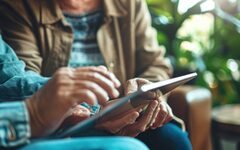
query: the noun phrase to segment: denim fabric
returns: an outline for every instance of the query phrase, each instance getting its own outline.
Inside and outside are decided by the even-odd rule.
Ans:
[[[43,141],[36,143],[30,144],[30,145],[23,148],[20,150],[45,150],[49,149],[54,150],[148,150],[148,149],[144,144],[137,140],[132,138],[122,137],[91,137],[87,138],[78,138],[59,140]]]
[[[0,102],[5,100],[9,101],[22,100],[30,96],[43,86],[48,80],[48,78],[41,77],[41,76],[31,71],[25,71],[25,64],[17,58],[16,54],[13,51],[2,39],[1,35],[0,38]]]
[[[14,101],[23,100],[30,96],[38,90],[49,79],[40,76],[32,71],[25,71],[25,64],[19,60],[11,48],[3,41],[0,35],[0,147],[4,147],[15,146],[21,144],[26,143],[28,138],[30,137],[30,131],[28,113],[25,104],[22,102],[9,102]]]
[[[188,137],[188,136],[187,132],[182,131],[182,129],[180,128],[172,122],[170,122],[163,126],[154,130],[149,130],[139,135],[137,138],[143,142],[152,150],[192,150],[192,146]]]
[[[182,129],[173,122],[170,122],[161,127],[154,130],[148,130],[142,133],[136,137],[138,139],[148,146],[151,150],[192,150],[192,146],[188,137],[188,136],[187,132],[182,131]],[[114,135],[108,132],[96,129],[91,129],[76,135],[79,137],[89,137],[100,136],[104,137],[109,136],[114,136]]]
[[[0,103],[0,147],[10,147],[18,145],[24,144],[29,141],[28,140],[30,136],[30,132],[29,119],[28,113],[25,105],[24,102],[8,102],[6,103]]]

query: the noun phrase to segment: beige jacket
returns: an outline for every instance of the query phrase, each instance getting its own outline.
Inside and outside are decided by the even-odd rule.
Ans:
[[[151,26],[151,20],[145,0],[104,0],[103,4],[105,15],[103,24],[97,34],[97,40],[106,64],[109,69],[114,72],[123,84],[128,79],[136,77],[141,77],[152,80],[162,80],[168,78],[171,73],[171,68],[168,60],[164,56],[164,49],[158,45],[156,32]],[[16,52],[20,59],[24,60],[26,62],[27,68],[46,76],[51,76],[59,67],[67,66],[70,56],[73,39],[73,32],[70,26],[65,20],[61,10],[55,0],[0,0],[0,26],[4,40],[10,44]]]

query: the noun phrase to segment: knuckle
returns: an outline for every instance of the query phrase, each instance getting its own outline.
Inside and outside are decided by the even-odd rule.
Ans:
[[[95,98],[95,96],[90,90],[86,90],[85,93],[85,95],[89,98]]]
[[[100,77],[100,75],[98,73],[94,72],[95,73],[91,73],[90,77],[94,79],[99,79]]]
[[[65,75],[61,72],[59,73],[58,73],[54,76],[54,80],[56,84],[62,83],[64,76]]]

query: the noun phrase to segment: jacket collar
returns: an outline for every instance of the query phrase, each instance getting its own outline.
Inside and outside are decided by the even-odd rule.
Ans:
[[[58,0],[40,0],[40,22],[43,24],[52,24],[64,18],[63,14],[59,6],[56,1]],[[106,17],[111,17],[109,16],[117,17],[121,17],[127,15],[127,12],[120,0],[103,0],[103,7]]]

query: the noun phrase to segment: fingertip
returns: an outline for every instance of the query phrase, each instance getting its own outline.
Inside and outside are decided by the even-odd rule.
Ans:
[[[134,118],[138,118],[140,114],[138,113],[140,112],[134,111],[133,114]]]
[[[120,94],[118,90],[114,89],[113,88],[112,94],[112,98],[116,98],[119,97]]]
[[[98,68],[102,69],[104,71],[108,71],[107,67],[102,65],[98,66]]]
[[[121,83],[117,78],[111,71],[109,74],[111,79],[112,79],[116,88],[119,88],[121,85]]]
[[[158,103],[158,101],[157,100],[153,100],[151,103],[151,104],[154,108],[157,107]]]

